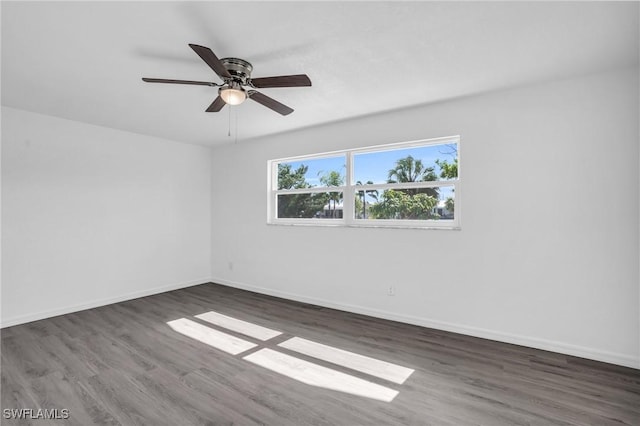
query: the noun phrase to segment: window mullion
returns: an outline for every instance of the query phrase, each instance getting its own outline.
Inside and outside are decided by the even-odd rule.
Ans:
[[[358,187],[359,190],[378,190],[397,189],[395,190],[404,189],[411,189],[428,188],[433,187],[435,188],[445,186],[452,186],[458,180],[443,180],[439,181],[430,181],[408,182],[393,183],[379,184],[370,184],[359,186]]]
[[[336,192],[340,192],[344,191],[345,187],[343,186],[333,186],[329,187],[316,187],[308,188],[292,189],[288,189],[274,190],[273,192],[276,196],[282,194],[308,194],[315,193]]]
[[[351,152],[346,152],[346,162],[345,190],[343,194],[343,217],[346,224],[348,225],[352,224],[355,218],[354,216],[355,208],[355,196],[353,188],[353,156]]]

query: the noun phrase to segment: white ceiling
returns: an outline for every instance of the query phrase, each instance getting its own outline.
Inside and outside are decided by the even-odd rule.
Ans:
[[[237,130],[238,140],[404,107],[537,82],[639,64],[639,4],[635,2],[512,3],[402,2],[2,2],[2,105],[30,111],[190,143],[212,145],[230,142]],[[296,110],[286,118],[252,101],[215,114],[203,112],[218,94],[212,87],[142,83],[141,76],[221,82],[208,67],[188,46],[188,42],[210,47],[219,57],[234,56],[249,60],[254,66],[253,77],[307,73],[314,84],[311,88],[274,88],[261,91]],[[227,137],[231,120],[232,138]]]

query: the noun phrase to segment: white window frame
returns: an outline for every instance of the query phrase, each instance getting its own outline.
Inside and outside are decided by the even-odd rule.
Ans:
[[[269,160],[267,166],[267,223],[274,225],[331,226],[354,227],[395,228],[446,229],[460,230],[461,226],[461,162],[461,152],[460,135],[372,146]],[[458,178],[454,180],[442,180],[422,182],[387,183],[383,184],[357,185],[353,184],[353,158],[355,154],[371,153],[394,150],[435,145],[441,145],[454,142],[457,146],[458,170]],[[439,187],[452,186],[455,192],[455,210],[454,219],[426,219],[418,220],[396,219],[355,219],[355,202],[356,192],[360,190],[377,190]],[[344,155],[346,168],[344,185],[332,187],[318,187],[298,189],[278,189],[278,165],[281,163],[334,157]],[[322,193],[327,192],[343,192],[343,217],[339,219],[315,218],[277,218],[277,203],[278,195],[287,194],[301,194]]]

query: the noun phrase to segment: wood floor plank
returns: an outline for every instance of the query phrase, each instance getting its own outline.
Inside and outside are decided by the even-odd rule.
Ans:
[[[16,366],[14,357],[6,356],[4,351],[0,357],[1,362],[0,401],[0,405],[3,409],[7,408],[11,409],[28,408],[33,408],[38,406],[37,400],[32,393],[30,384],[25,374],[21,373],[19,368]],[[27,419],[21,421],[8,419],[4,419],[0,424],[21,425],[30,425],[34,422]]]
[[[66,376],[62,373],[56,372],[48,376],[38,378],[33,380],[30,387],[37,398],[39,407],[53,408],[58,410],[65,409],[69,410],[69,418],[52,420],[52,424],[61,423],[77,426],[96,424],[107,425],[122,425],[110,412],[90,395],[83,381]]]
[[[1,348],[1,379],[0,400],[3,409],[69,408],[71,417],[68,421],[24,420],[19,421],[2,419],[2,425],[178,425],[438,425],[564,425],[640,425],[640,370],[359,315],[267,296],[213,284],[205,284],[0,330]],[[393,389],[399,392],[391,403],[305,384],[243,359],[266,349],[332,370]],[[357,371],[358,364],[336,358],[321,360],[319,354],[298,352],[277,345],[290,339],[304,340],[415,370],[401,384],[369,375],[374,371]],[[247,340],[255,348],[233,355],[173,330],[168,323],[183,318],[197,320],[200,326]],[[231,329],[228,322],[205,323],[195,316],[212,311],[241,321],[236,324],[254,324],[284,333],[263,341],[257,336],[239,334],[254,327]]]

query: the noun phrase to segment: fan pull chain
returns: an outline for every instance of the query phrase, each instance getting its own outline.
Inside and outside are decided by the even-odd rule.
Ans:
[[[235,118],[235,142],[237,145],[238,135],[238,115],[239,113],[236,109]]]
[[[228,131],[228,137],[232,136],[231,135],[231,106],[228,107],[229,113]]]

